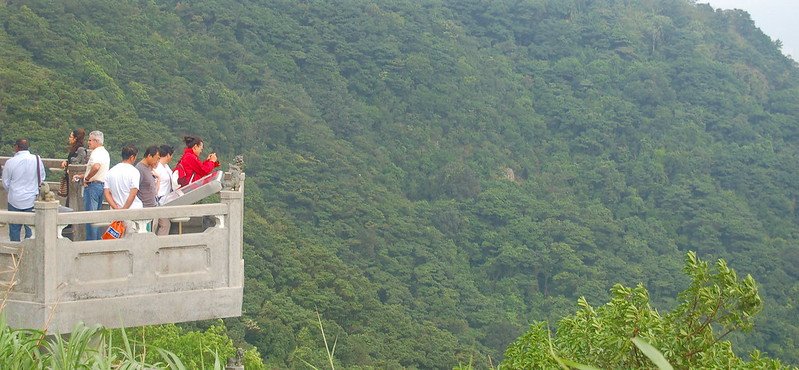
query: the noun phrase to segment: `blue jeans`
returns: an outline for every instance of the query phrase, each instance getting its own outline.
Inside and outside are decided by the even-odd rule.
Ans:
[[[10,241],[21,241],[21,229],[23,225],[19,224],[9,224],[9,235]],[[33,207],[24,209],[20,209],[15,207],[8,203],[8,211],[25,212],[33,212]],[[31,228],[27,225],[25,225],[25,238],[31,238],[32,234]]]
[[[103,190],[104,184],[97,182],[93,182],[88,184],[84,189],[84,211],[92,211],[99,210],[102,204],[103,195],[104,189]],[[100,233],[99,228],[95,227],[87,223],[86,225],[86,240],[100,240]]]

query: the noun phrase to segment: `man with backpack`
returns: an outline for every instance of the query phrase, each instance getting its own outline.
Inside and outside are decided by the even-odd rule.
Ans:
[[[39,186],[43,183],[45,176],[45,170],[44,165],[38,155],[34,155],[29,152],[29,144],[27,139],[19,139],[14,143],[15,156],[6,161],[2,171],[2,184],[7,191],[8,211],[33,212],[34,203],[39,192]],[[22,224],[9,224],[9,233],[10,241],[21,241]],[[31,228],[25,225],[25,238],[29,238],[33,235]]]

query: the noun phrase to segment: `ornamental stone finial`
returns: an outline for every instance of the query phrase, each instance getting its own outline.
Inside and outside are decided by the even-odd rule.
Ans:
[[[241,176],[244,170],[245,165],[244,162],[243,155],[235,155],[233,162],[229,164],[229,170],[230,176],[228,180],[225,185],[225,189],[233,190],[238,191],[240,186]]]
[[[45,201],[49,202],[56,201],[55,196],[55,195],[50,189],[50,188],[49,184],[45,183],[43,183],[39,188],[39,194],[37,198],[37,200],[41,201]]]

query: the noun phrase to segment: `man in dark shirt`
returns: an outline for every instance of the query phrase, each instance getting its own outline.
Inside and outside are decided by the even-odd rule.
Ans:
[[[147,148],[144,153],[143,159],[137,163],[135,167],[140,171],[140,182],[137,197],[142,201],[144,208],[156,207],[157,203],[156,199],[157,195],[157,190],[156,185],[157,181],[154,172],[155,167],[159,163],[160,157],[158,147],[153,145]],[[148,224],[148,230],[150,230],[149,226]]]

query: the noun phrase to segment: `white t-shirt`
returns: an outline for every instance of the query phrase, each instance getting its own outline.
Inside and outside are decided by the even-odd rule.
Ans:
[[[108,152],[103,145],[92,150],[87,164],[87,170],[86,174],[87,176],[92,167],[95,163],[99,163],[100,167],[93,177],[88,180],[93,181],[98,181],[102,182],[106,181],[106,177],[109,170],[110,164],[110,156]]]
[[[131,192],[132,189],[138,189],[140,181],[140,172],[133,165],[122,162],[116,165],[107,172],[105,179],[104,189],[109,189],[112,197],[119,206],[123,206]],[[139,198],[135,197],[129,209],[136,209],[143,208],[143,204]]]
[[[159,175],[159,186],[158,188],[157,197],[161,197],[168,194],[172,191],[172,171],[167,164],[161,163],[159,162],[154,171]]]

